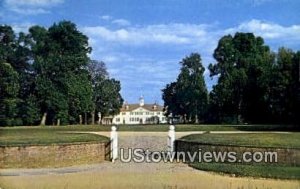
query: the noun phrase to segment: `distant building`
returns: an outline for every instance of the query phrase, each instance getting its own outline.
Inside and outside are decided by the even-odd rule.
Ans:
[[[167,123],[167,118],[164,114],[163,110],[163,106],[156,104],[158,103],[150,104],[145,104],[144,102],[144,98],[140,96],[139,103],[140,104],[129,104],[125,102],[120,110],[120,113],[112,118],[112,124],[150,124]]]

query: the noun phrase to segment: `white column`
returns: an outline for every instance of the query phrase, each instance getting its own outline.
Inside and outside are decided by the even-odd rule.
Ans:
[[[111,129],[110,137],[111,145],[111,158],[112,162],[115,162],[116,158],[117,160],[118,154],[118,134],[116,130],[117,130],[116,127],[117,126],[112,126]]]
[[[171,125],[170,124],[168,135],[168,152],[174,152],[175,148],[174,150],[175,136],[175,126]]]

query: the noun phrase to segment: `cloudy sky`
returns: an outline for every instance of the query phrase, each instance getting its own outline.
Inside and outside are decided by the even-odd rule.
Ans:
[[[0,0],[0,24],[7,24],[13,26],[16,32],[25,31],[31,26],[37,24],[47,27],[62,20],[69,20],[77,24],[78,29],[89,37],[89,42],[93,49],[91,58],[104,61],[107,65],[110,76],[120,80],[122,85],[122,96],[130,103],[136,102],[140,95],[144,95],[146,102],[151,103],[156,101],[162,104],[161,95],[161,90],[168,83],[175,80],[179,72],[179,63],[181,59],[193,52],[197,52],[201,54],[204,66],[207,67],[209,63],[214,63],[212,55],[218,41],[223,35],[232,34],[238,31],[247,32],[252,32],[264,38],[266,43],[275,51],[282,46],[288,47],[294,50],[300,50],[300,0],[295,0]],[[210,89],[216,80],[209,77],[209,71],[205,71],[206,86]]]

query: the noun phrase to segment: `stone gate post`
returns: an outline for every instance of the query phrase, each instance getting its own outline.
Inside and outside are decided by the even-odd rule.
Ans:
[[[111,145],[111,158],[112,162],[116,162],[115,161],[118,157],[118,134],[116,130],[117,130],[116,126],[112,126],[111,129],[110,137]]]
[[[175,148],[174,150],[175,136],[175,127],[174,125],[170,125],[168,135],[168,152],[174,152]]]

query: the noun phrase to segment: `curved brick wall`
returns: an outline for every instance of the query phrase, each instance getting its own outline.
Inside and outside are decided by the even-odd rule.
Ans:
[[[0,146],[0,168],[26,168],[49,167],[58,167],[75,165],[79,164],[96,163],[109,159],[110,147],[109,142],[95,142],[91,143],[84,143],[62,144],[58,144],[46,146],[39,145],[31,146],[24,146],[12,147]]]
[[[216,152],[228,152],[230,151],[237,152],[237,159],[242,159],[242,156],[243,152],[277,152],[277,163],[280,164],[284,164],[294,166],[300,166],[300,149],[294,148],[288,148],[256,147],[237,146],[231,145],[221,145],[207,144],[180,139],[175,141],[175,146],[176,152],[188,152],[192,153],[195,152],[199,152],[200,148],[202,153],[207,151],[211,152],[215,151]]]

